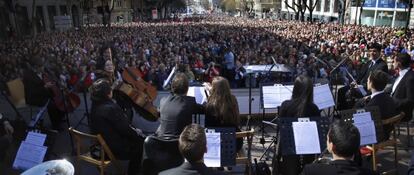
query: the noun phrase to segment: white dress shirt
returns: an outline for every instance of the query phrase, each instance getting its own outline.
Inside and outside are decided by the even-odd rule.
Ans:
[[[401,80],[409,70],[411,68],[406,68],[408,69],[404,69],[399,72],[399,76],[398,76],[393,85],[391,94],[395,94],[394,93],[397,87]]]

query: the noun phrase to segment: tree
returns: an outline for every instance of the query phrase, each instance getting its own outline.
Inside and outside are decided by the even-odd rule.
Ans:
[[[221,7],[226,11],[235,11],[236,9],[236,4],[235,0],[225,0],[221,2]]]
[[[307,3],[306,0],[292,0],[292,5],[293,6],[289,5],[288,0],[285,0],[284,2],[288,8],[292,9],[295,13],[295,19],[298,20],[300,14],[300,19],[301,21],[305,21],[305,15]]]
[[[206,10],[211,10],[211,5],[212,5],[209,0],[200,0],[200,3],[201,7],[202,7]]]
[[[309,6],[306,2],[305,5],[309,12],[309,15],[311,23],[313,23],[313,12],[317,5],[319,1],[320,0],[309,0]],[[315,1],[314,3],[312,2]]]
[[[114,3],[116,2],[113,0],[101,0],[102,10],[102,21],[104,26],[106,26],[110,27],[111,25],[111,15],[115,5]],[[108,15],[106,17],[106,11]]]

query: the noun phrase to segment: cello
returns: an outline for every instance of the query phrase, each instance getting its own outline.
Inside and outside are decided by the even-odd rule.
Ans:
[[[117,89],[126,94],[138,108],[136,108],[138,112],[146,119],[150,121],[156,121],[159,117],[159,113],[156,107],[151,103],[156,99],[157,91],[155,87],[141,78],[141,74],[137,68],[128,67],[123,70],[122,76],[123,80],[128,83],[122,83],[116,87]]]

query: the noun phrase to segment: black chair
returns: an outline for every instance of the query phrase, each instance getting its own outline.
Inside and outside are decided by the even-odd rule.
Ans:
[[[180,153],[178,147],[178,139],[164,139],[154,136],[148,136],[145,140],[144,144],[143,165],[143,174],[148,175],[156,175],[161,171],[180,166],[184,161],[184,159]]]

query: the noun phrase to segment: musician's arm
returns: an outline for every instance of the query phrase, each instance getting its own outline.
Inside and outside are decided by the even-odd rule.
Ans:
[[[131,139],[134,139],[138,137],[137,133],[130,127],[130,124],[126,116],[124,116],[123,111],[119,110],[118,110],[115,108],[113,108],[111,113],[113,114],[106,118],[109,119],[112,124],[113,122],[115,130],[121,134],[119,135],[125,136]]]

